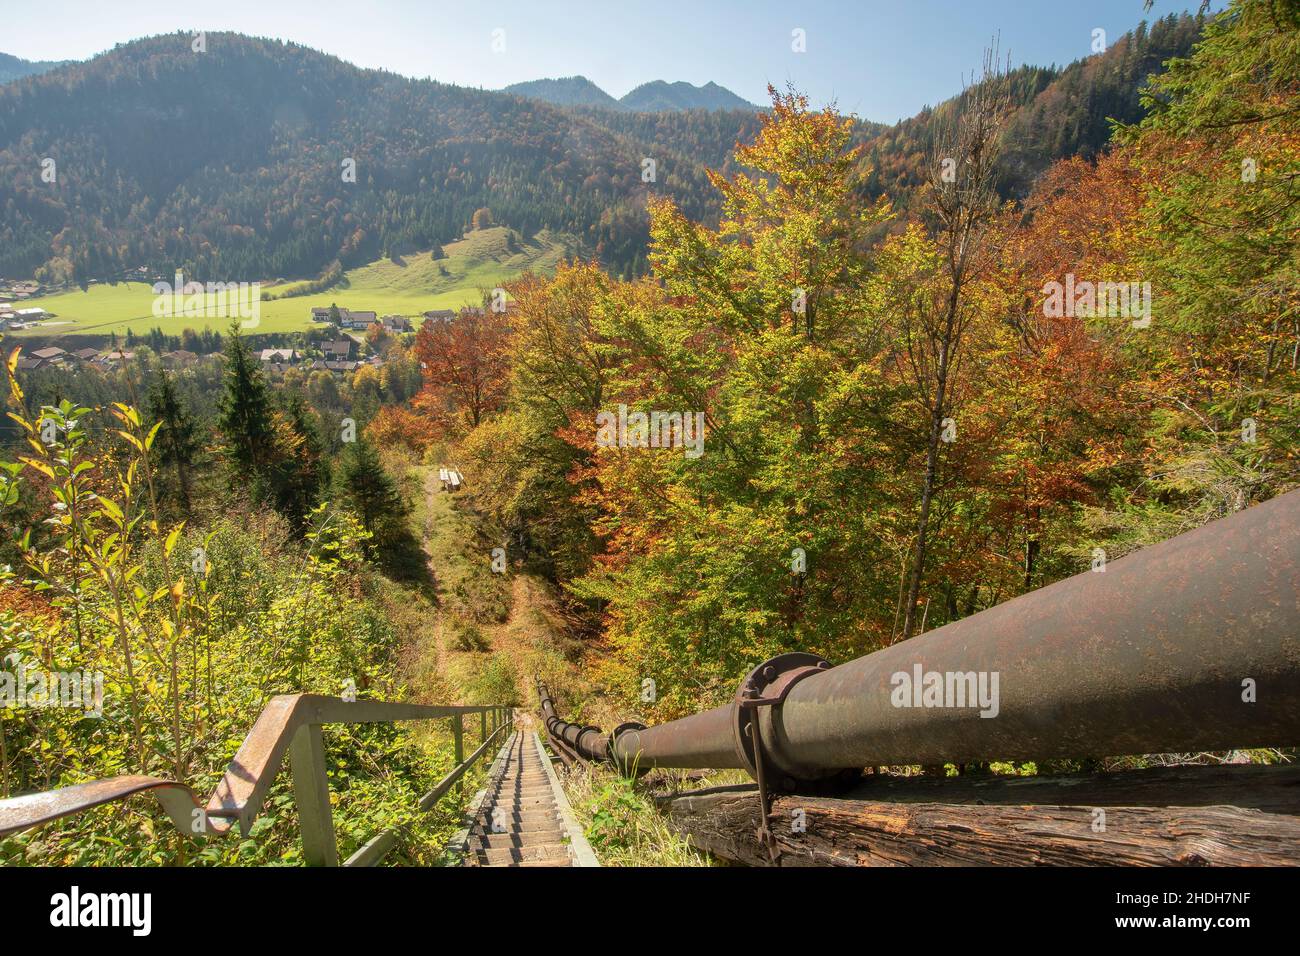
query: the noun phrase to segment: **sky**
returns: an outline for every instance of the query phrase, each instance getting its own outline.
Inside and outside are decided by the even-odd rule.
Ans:
[[[1141,0],[798,0],[604,0],[600,2],[529,0],[264,0],[43,0],[39,2],[4,0],[0,51],[35,60],[84,59],[131,39],[173,31],[230,30],[299,42],[361,66],[492,90],[523,80],[582,74],[617,98],[643,82],[660,79],[702,84],[711,80],[756,103],[767,103],[766,86],[793,84],[819,105],[834,101],[843,112],[891,123],[954,95],[981,62],[982,51],[995,35],[1013,64],[1062,65],[1091,53],[1097,28],[1112,42],[1141,22],[1199,6],[1199,0],[1157,0],[1149,13]],[[805,51],[795,52],[795,30],[803,31]]]

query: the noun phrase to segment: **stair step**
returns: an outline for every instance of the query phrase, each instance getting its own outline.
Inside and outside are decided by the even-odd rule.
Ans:
[[[561,844],[543,844],[529,847],[491,848],[475,848],[474,852],[482,863],[489,865],[507,865],[513,863],[541,863],[550,862],[561,865],[568,865],[570,861],[567,847]]]
[[[552,821],[548,823],[537,823],[514,826],[508,825],[504,831],[497,831],[483,824],[477,824],[471,829],[471,833],[476,836],[505,836],[516,835],[525,841],[540,842],[563,842],[564,832],[557,822]]]
[[[503,793],[487,799],[487,813],[501,805],[505,809],[530,810],[539,810],[555,807],[555,793],[529,793],[531,795],[517,796],[512,793]]]
[[[567,852],[567,845],[563,841],[562,835],[558,831],[553,834],[545,834],[487,833],[474,835],[473,840],[475,845],[482,849],[532,849],[540,847],[558,848]]]

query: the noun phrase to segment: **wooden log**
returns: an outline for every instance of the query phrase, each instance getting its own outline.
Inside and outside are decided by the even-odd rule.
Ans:
[[[782,795],[773,800],[771,823],[783,866],[1048,865],[1300,865],[1300,766],[1223,766],[1169,768],[1075,777],[966,777],[942,779],[871,776],[840,796]],[[754,786],[737,786],[661,796],[656,799],[672,828],[699,848],[729,861],[758,866],[775,865],[757,839],[758,803]]]

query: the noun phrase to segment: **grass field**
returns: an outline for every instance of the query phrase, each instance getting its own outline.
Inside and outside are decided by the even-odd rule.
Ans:
[[[494,288],[526,271],[551,273],[565,251],[564,237],[544,232],[510,250],[507,228],[495,227],[474,232],[457,242],[443,245],[447,257],[435,262],[427,251],[394,260],[379,260],[346,272],[340,283],[321,293],[285,296],[300,284],[263,285],[259,325],[248,330],[251,334],[296,331],[311,328],[311,308],[334,305],[355,310],[374,311],[379,315],[404,315],[416,320],[426,310],[456,308],[481,302],[481,290]],[[213,318],[179,316],[159,318],[153,315],[154,294],[146,283],[120,283],[42,297],[32,301],[54,316],[33,328],[10,333],[16,336],[51,337],[72,334],[146,333],[155,326],[170,334],[179,334],[183,329],[210,326],[223,332],[231,320],[219,317],[217,296],[209,297]]]

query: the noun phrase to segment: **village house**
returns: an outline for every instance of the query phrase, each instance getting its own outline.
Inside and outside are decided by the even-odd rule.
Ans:
[[[97,363],[106,367],[110,367],[131,362],[135,357],[136,353],[133,351],[126,351],[119,349],[102,353],[97,360]]]
[[[161,358],[164,364],[170,367],[179,367],[191,365],[200,357],[192,351],[181,349],[170,351],[162,354]]]
[[[353,361],[315,360],[310,367],[312,371],[328,371],[338,373],[350,372],[355,370],[360,363]]]
[[[6,298],[21,299],[26,299],[40,294],[42,287],[40,283],[32,281],[11,282],[4,286],[0,286],[0,291],[4,292]]]
[[[340,327],[356,330],[365,330],[371,325],[378,321],[376,311],[356,311],[348,310],[345,317],[342,310],[340,310]]]
[[[431,310],[423,312],[423,316],[426,321],[441,322],[450,322],[455,318],[456,314],[455,310],[445,309]]]
[[[326,360],[345,361],[351,358],[356,343],[351,339],[345,337],[341,339],[322,342],[320,346]]]
[[[337,324],[340,329],[364,330],[378,321],[377,313],[373,311],[356,311],[341,307],[337,307]],[[310,310],[313,322],[328,323],[333,322],[332,313],[332,307],[314,307]]]
[[[396,334],[410,332],[412,328],[410,320],[403,316],[390,315],[382,318],[382,325],[385,331]]]
[[[290,364],[298,360],[299,354],[296,350],[284,348],[269,348],[260,350],[260,360],[264,365],[271,364]]]
[[[56,346],[48,346],[31,352],[32,357],[42,360],[45,364],[63,364],[68,353],[63,349]]]

